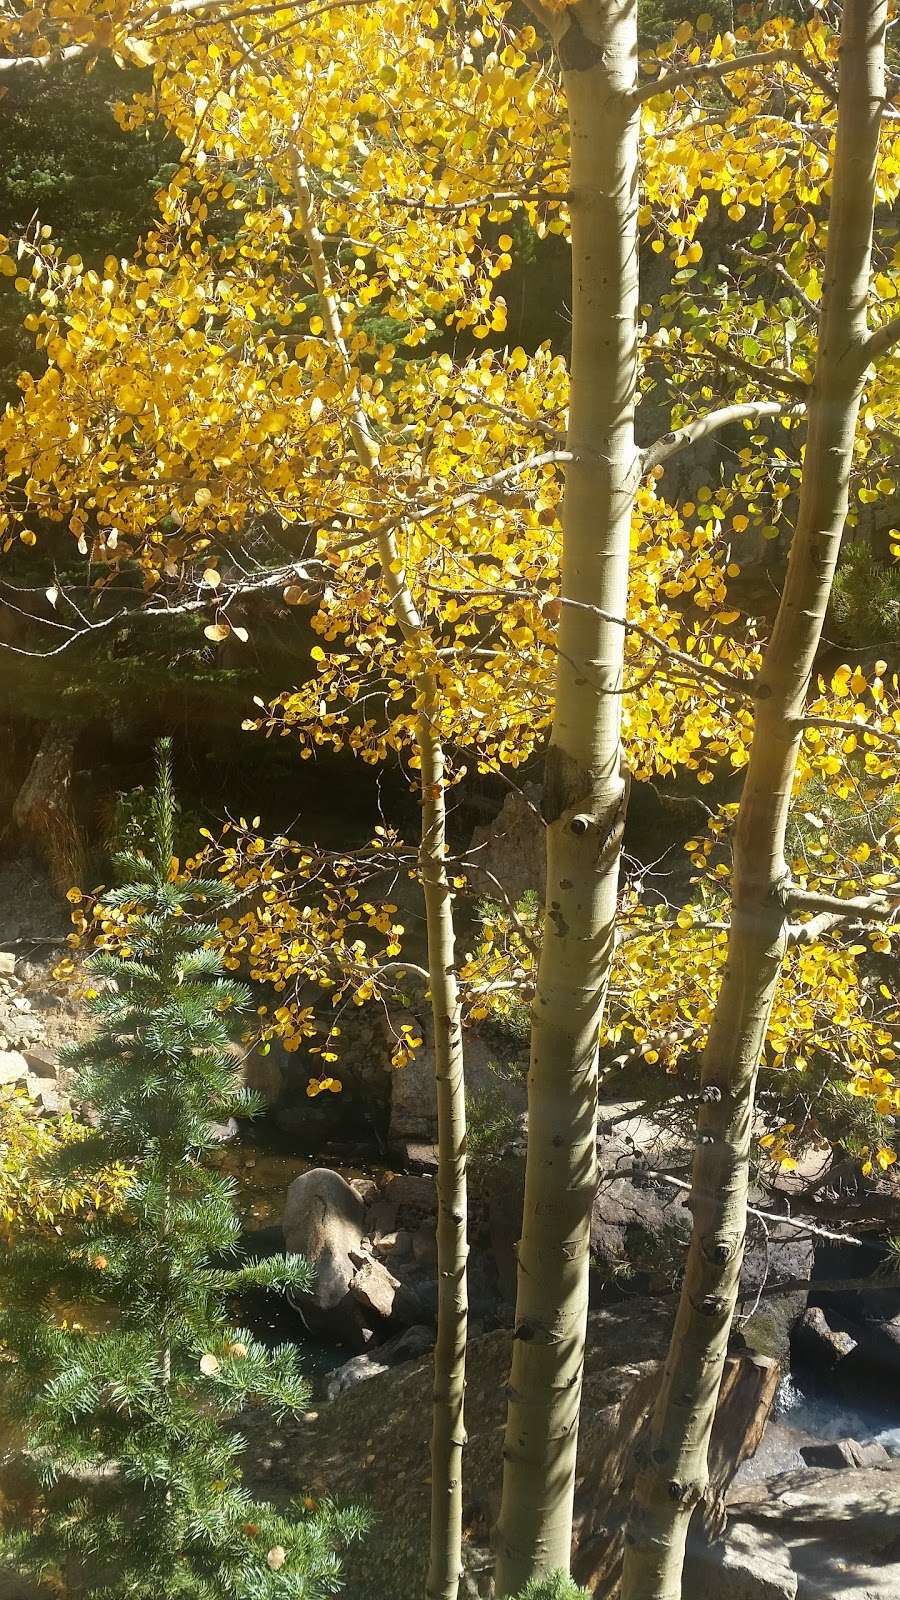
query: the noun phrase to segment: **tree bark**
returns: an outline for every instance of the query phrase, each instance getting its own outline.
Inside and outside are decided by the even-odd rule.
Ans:
[[[786,943],[790,897],[784,843],[804,711],[846,517],[853,445],[864,371],[878,140],[885,93],[884,52],[887,0],[845,0],[841,43],[838,122],[816,371],[808,403],[809,424],[797,519],[779,611],[759,676],[754,736],[734,839],[733,914],[726,966],[704,1058],[691,1201],[693,1228],[679,1310],[646,1451],[640,1464],[627,1539],[622,1600],[680,1600],[685,1537],[693,1508],[706,1489],[709,1438],[739,1283],[746,1224],[748,1180],[756,1077]]]
[[[625,1528],[632,1491],[636,1456],[650,1428],[650,1414],[661,1371],[655,1363],[621,1406],[619,1426],[603,1458],[601,1474],[591,1473],[576,1496],[576,1525],[585,1500],[587,1505],[581,1518],[572,1575],[595,1600],[615,1600],[621,1580]],[[709,1484],[702,1503],[695,1508],[690,1537],[701,1549],[721,1532],[725,1498],[740,1464],[755,1453],[775,1401],[781,1371],[776,1361],[746,1352],[728,1356],[718,1397],[711,1442]]]
[[[26,777],[13,804],[12,820],[24,843],[46,867],[52,887],[61,895],[74,886],[80,885],[84,866],[84,841],[73,809],[72,792],[75,752],[79,730],[68,723],[51,722],[46,727]]]
[[[434,1363],[430,1543],[427,1600],[457,1600],[462,1569],[462,1454],[464,1442],[465,1359],[468,1321],[466,1131],[461,1014],[456,975],[453,897],[446,867],[446,796],[444,751],[438,734],[438,693],[432,672],[423,664],[416,675],[417,715],[416,740],[420,766],[421,826],[419,873],[425,903],[429,989],[433,1016],[438,1135],[437,1220],[438,1311]],[[294,167],[295,194],[330,343],[349,374],[350,363],[335,292],[304,167],[298,157]],[[406,642],[419,647],[420,660],[427,660],[431,640],[416,606],[393,532],[383,525],[377,536],[378,556],[394,619]],[[374,476],[378,470],[378,449],[358,392],[352,400],[349,431],[357,458]]]
[[[626,607],[631,513],[640,466],[634,438],[637,310],[637,110],[631,98],[637,75],[636,5],[587,0],[571,11],[542,14],[554,39],[566,83],[571,139],[573,315],[567,482],[563,515],[562,598],[553,725],[545,772],[542,811],[547,827],[547,878],[542,952],[533,1011],[525,1193],[497,1548],[497,1593],[514,1594],[533,1577],[569,1567],[577,1434],[588,1298],[590,1220],[595,1188],[598,1036],[611,964],[627,786],[619,762],[625,631],[605,618],[623,616]]]

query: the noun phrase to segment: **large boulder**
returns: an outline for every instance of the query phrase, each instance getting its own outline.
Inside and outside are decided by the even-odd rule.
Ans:
[[[900,1592],[900,1461],[876,1466],[801,1470],[739,1486],[728,1497],[728,1531],[716,1562],[708,1550],[686,1570],[685,1594],[703,1593],[705,1600],[835,1600],[839,1596],[854,1600],[896,1600]]]
[[[282,1222],[286,1250],[304,1257],[315,1271],[315,1281],[310,1298],[315,1307],[324,1311],[337,1307],[347,1294],[356,1269],[350,1253],[359,1253],[362,1245],[365,1209],[362,1199],[352,1185],[337,1172],[327,1168],[315,1168],[297,1177],[289,1187]]]
[[[317,1168],[301,1175],[290,1185],[281,1226],[287,1251],[302,1255],[315,1270],[313,1290],[291,1296],[309,1331],[361,1351],[398,1328],[423,1321],[423,1302],[414,1285],[403,1282],[373,1253],[367,1234],[367,1205],[357,1189],[333,1169]]]
[[[416,1142],[429,1143],[437,1139],[437,1106],[433,1033],[430,1018],[410,1015],[393,1019],[395,1027],[407,1021],[423,1037],[423,1043],[407,1066],[391,1070],[391,1103],[388,1142],[392,1149],[401,1150]],[[507,1108],[511,1122],[525,1111],[527,1096],[524,1074],[505,1062],[498,1073],[498,1047],[471,1028],[464,1028],[464,1043],[467,1093],[477,1109],[480,1100],[495,1114],[500,1106]]]
[[[467,854],[467,864],[471,886],[489,899],[501,900],[504,892],[514,904],[529,892],[543,897],[546,872],[546,850],[545,827],[540,812],[540,791],[537,785],[527,784],[521,789],[510,789],[496,818],[490,823],[475,827]]]

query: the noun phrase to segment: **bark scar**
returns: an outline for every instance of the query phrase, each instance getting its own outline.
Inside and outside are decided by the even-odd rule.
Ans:
[[[603,60],[603,48],[586,36],[577,17],[570,13],[569,23],[566,30],[558,41],[557,50],[561,66],[567,71],[579,72],[589,70]]]

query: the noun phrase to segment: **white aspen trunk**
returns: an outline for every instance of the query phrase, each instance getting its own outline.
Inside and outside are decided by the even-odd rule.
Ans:
[[[738,1290],[744,1244],[755,1084],[785,947],[789,886],[784,844],[804,710],[846,518],[853,446],[864,372],[878,141],[885,94],[884,51],[887,0],[845,0],[841,43],[838,124],[816,370],[808,408],[809,423],[797,520],[780,607],[759,679],[754,737],[736,829],[734,846],[733,915],[726,967],[704,1058],[691,1198],[692,1235],[678,1313],[646,1452],[639,1468],[625,1551],[622,1600],[680,1600],[684,1550],[691,1513],[706,1489],[708,1444]]]
[[[437,1220],[438,1311],[435,1352],[431,1452],[431,1516],[427,1600],[457,1600],[462,1569],[462,1455],[464,1443],[465,1358],[468,1321],[466,1131],[461,1016],[456,975],[453,897],[446,867],[446,797],[444,753],[438,731],[438,696],[433,673],[423,664],[416,673],[417,747],[420,764],[421,828],[419,872],[425,904],[430,998],[433,1018],[438,1131]],[[349,373],[350,365],[337,300],[304,168],[298,158],[294,168],[295,194],[329,339]],[[393,533],[383,525],[377,536],[378,555],[394,618],[406,642],[427,657],[431,639],[418,612]],[[357,459],[374,475],[378,469],[378,449],[358,394],[354,396],[348,425]]]
[[[554,38],[567,90],[571,139],[573,317],[567,479],[563,517],[562,598],[553,725],[546,766],[542,809],[547,828],[547,882],[542,951],[533,1010],[525,1193],[501,1503],[497,1536],[497,1593],[516,1594],[533,1576],[569,1569],[577,1434],[586,1330],[591,1212],[595,1193],[598,1036],[612,959],[621,847],[627,792],[619,758],[625,631],[597,614],[621,617],[626,607],[632,507],[639,471],[634,435],[638,294],[637,207],[638,112],[631,99],[637,76],[636,4],[585,0],[570,11],[542,15]]]

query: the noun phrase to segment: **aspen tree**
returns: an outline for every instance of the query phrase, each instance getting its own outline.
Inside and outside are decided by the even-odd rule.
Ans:
[[[739,1283],[745,1236],[756,1077],[786,947],[790,913],[811,909],[836,918],[865,915],[867,908],[828,904],[794,890],[785,858],[785,838],[808,692],[846,519],[855,430],[866,369],[900,329],[870,331],[868,313],[879,137],[885,102],[884,55],[888,0],[845,0],[841,37],[837,123],[827,246],[814,376],[808,403],[808,428],[798,512],[778,615],[757,679],[755,729],[734,838],[731,933],[726,964],[702,1067],[697,1139],[691,1194],[692,1235],[678,1313],[644,1460],[640,1465],[627,1539],[622,1600],[679,1600],[685,1544],[691,1515],[706,1486],[707,1451]]]

